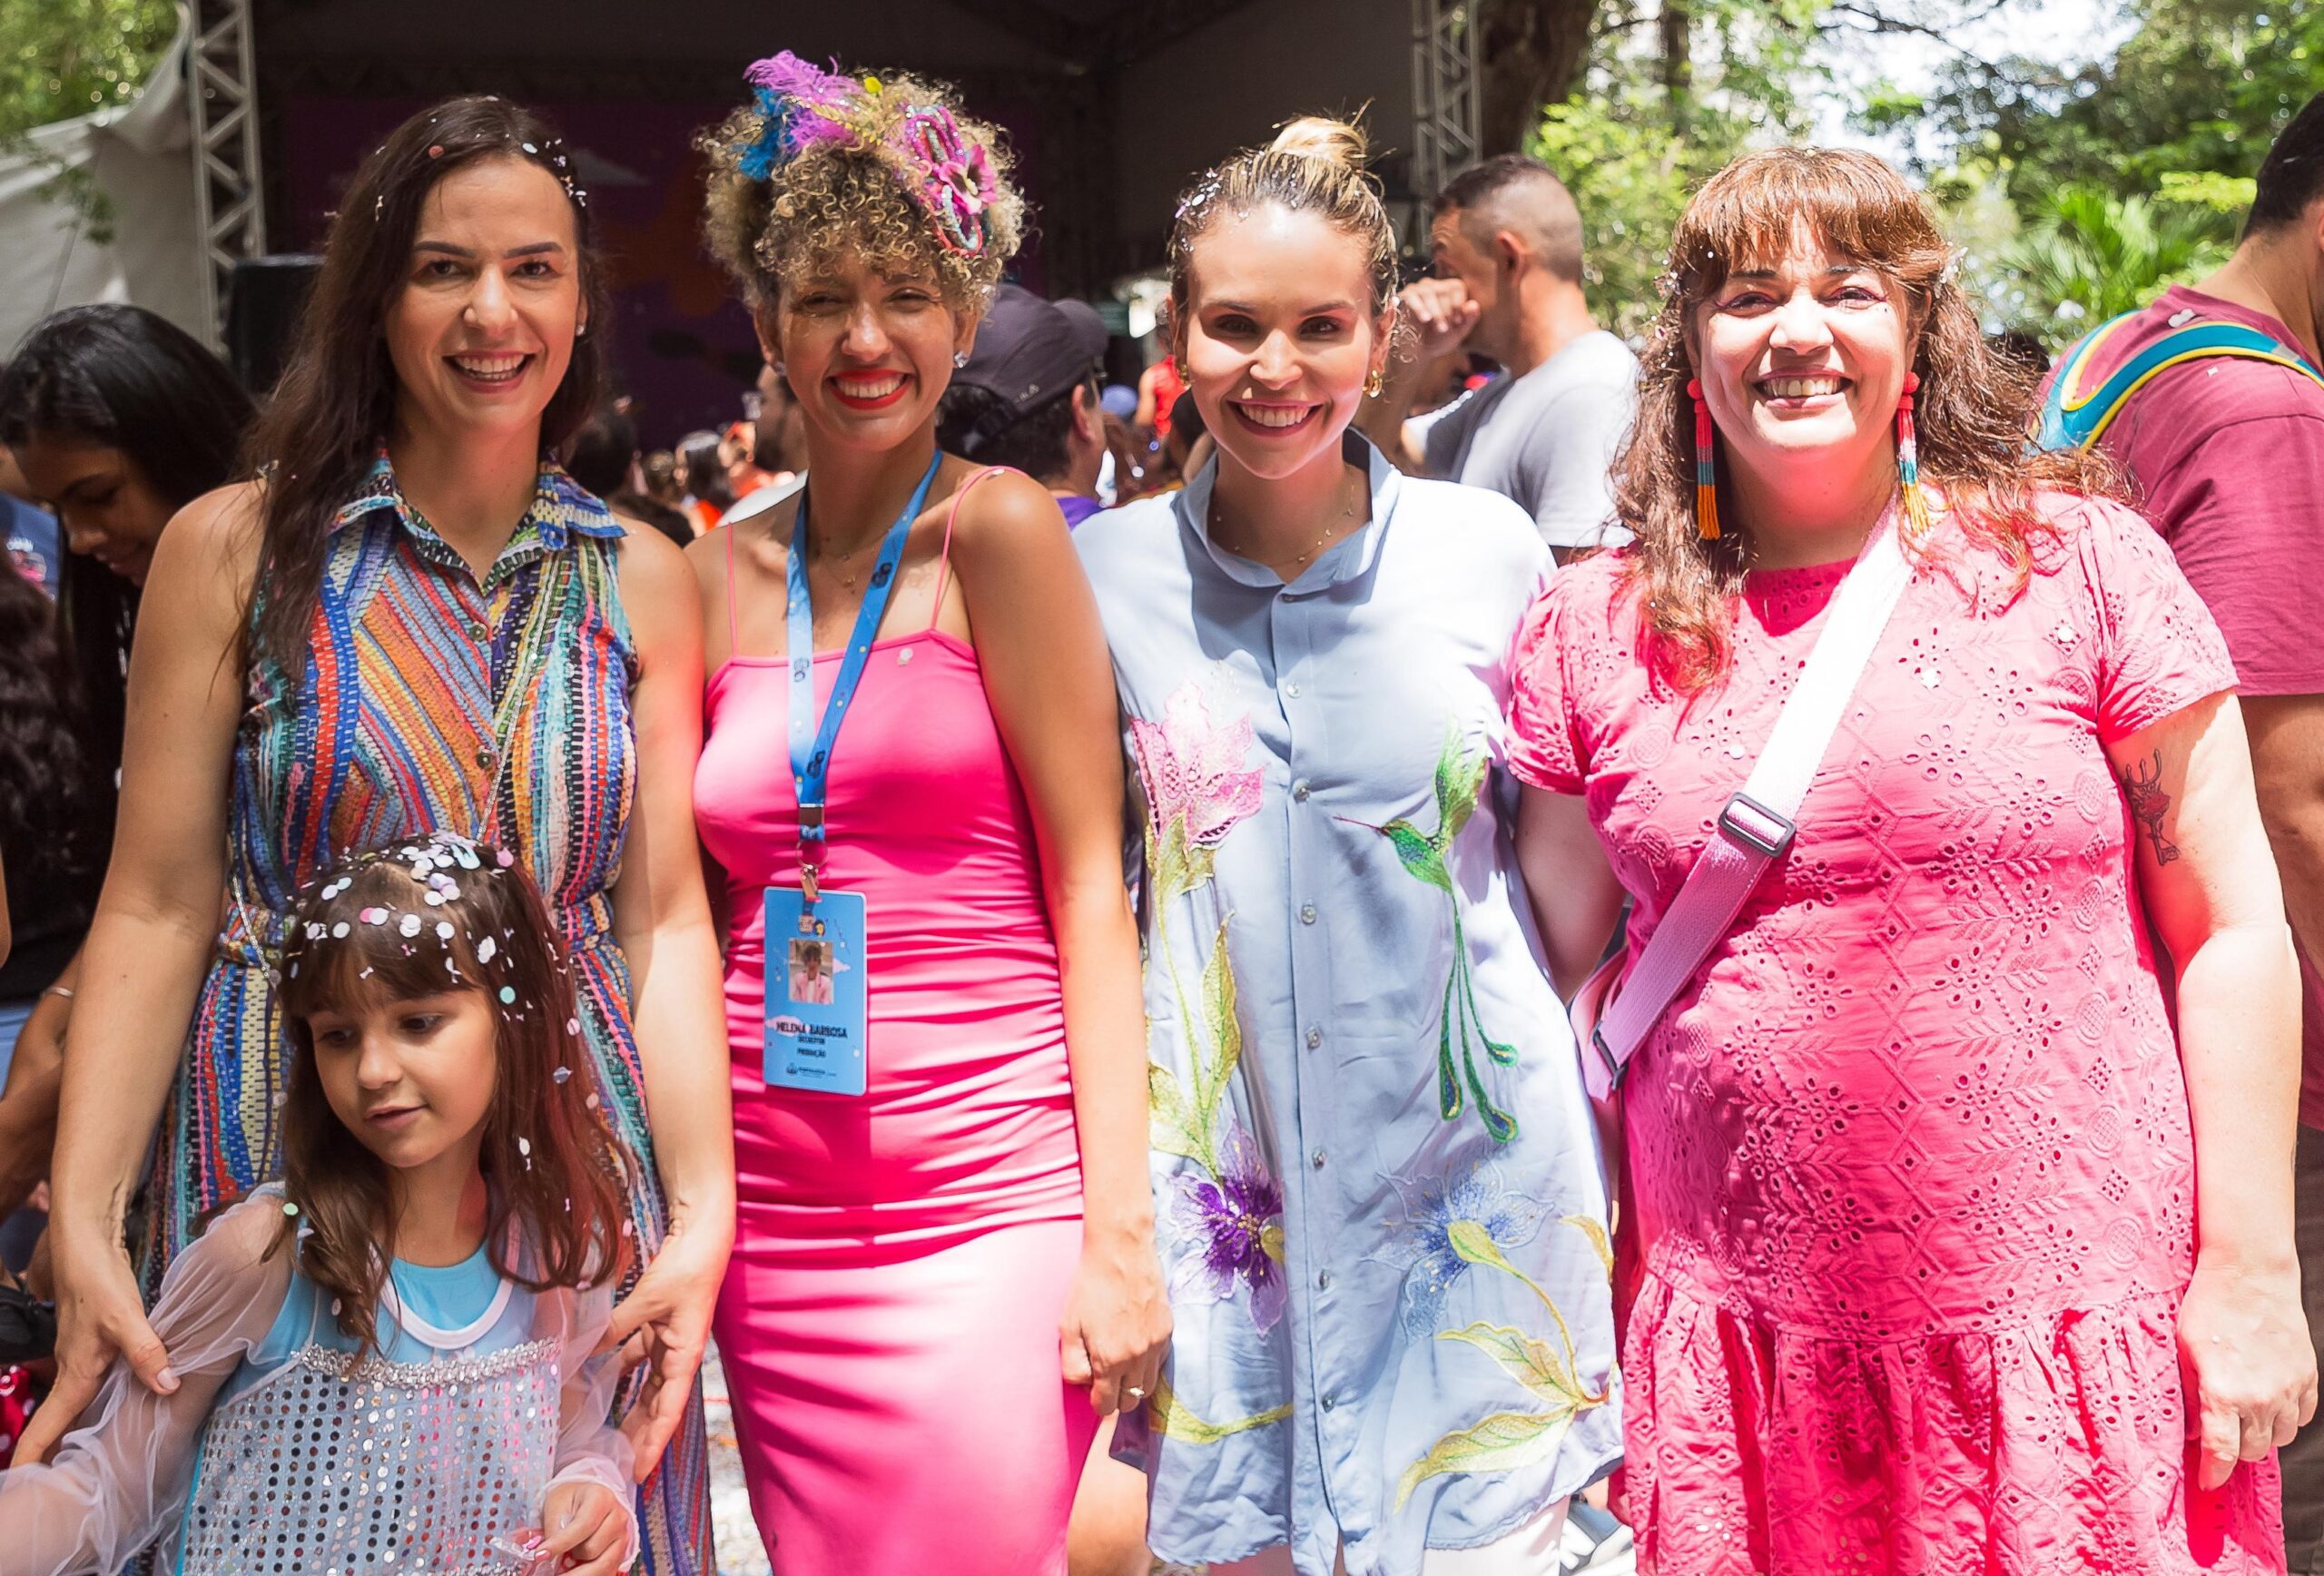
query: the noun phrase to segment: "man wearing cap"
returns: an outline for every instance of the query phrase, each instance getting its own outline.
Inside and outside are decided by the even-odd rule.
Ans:
[[[977,463],[1009,466],[1035,478],[1055,496],[1070,527],[1101,509],[1096,489],[1107,450],[1098,378],[1108,335],[1094,310],[1080,300],[1049,301],[1018,286],[1004,284],[980,325],[970,360],[955,373],[940,409],[938,437],[940,448]]]

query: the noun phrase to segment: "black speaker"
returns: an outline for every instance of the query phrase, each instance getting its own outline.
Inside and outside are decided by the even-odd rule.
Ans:
[[[300,317],[322,260],[312,254],[280,254],[236,260],[230,283],[225,329],[226,348],[231,370],[253,397],[263,400],[278,379]]]

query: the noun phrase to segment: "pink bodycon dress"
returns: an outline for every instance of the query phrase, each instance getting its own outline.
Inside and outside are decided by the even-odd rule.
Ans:
[[[1061,1379],[1059,1326],[1080,1248],[1081,1189],[1059,978],[1027,803],[993,720],[973,647],[935,629],[876,642],[834,750],[828,783],[826,888],[864,895],[869,937],[868,1092],[859,1098],[767,1088],[763,1079],[763,888],[798,883],[797,807],[788,763],[785,658],[736,654],[710,679],[695,803],[701,840],[726,873],[726,971],[739,1189],[739,1230],[715,1320],[756,1522],[782,1576],[945,1571],[946,1576],[1031,1576],[1063,1571],[1067,1514],[1096,1423],[1085,1392]],[[839,668],[837,651],[815,657],[818,709]]]

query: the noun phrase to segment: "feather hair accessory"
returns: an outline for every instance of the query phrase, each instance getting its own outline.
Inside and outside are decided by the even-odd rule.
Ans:
[[[787,51],[753,64],[745,74],[763,123],[759,136],[742,149],[738,167],[751,179],[766,180],[776,167],[796,157],[806,147],[819,143],[845,144],[862,140],[853,123],[860,116],[865,86],[852,78],[820,68]]]

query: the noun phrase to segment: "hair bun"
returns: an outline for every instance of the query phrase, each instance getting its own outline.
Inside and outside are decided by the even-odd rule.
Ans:
[[[1352,172],[1364,172],[1368,162],[1368,140],[1360,126],[1353,122],[1318,115],[1303,115],[1283,124],[1269,147],[1268,152],[1314,158],[1334,163]]]

